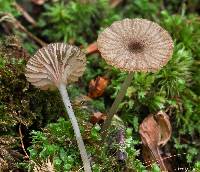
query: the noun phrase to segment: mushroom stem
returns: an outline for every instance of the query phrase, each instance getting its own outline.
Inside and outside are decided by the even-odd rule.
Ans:
[[[77,120],[76,118],[70,102],[68,94],[66,89],[66,85],[62,83],[61,83],[58,88],[60,92],[63,102],[67,111],[69,117],[72,124],[73,128],[76,138],[77,142],[80,152],[83,163],[84,168],[85,172],[92,172],[91,169],[90,164],[86,150],[80,131]]]
[[[104,135],[107,134],[107,131],[111,123],[113,117],[117,112],[119,104],[120,104],[124,97],[126,93],[127,89],[130,85],[132,81],[134,74],[134,72],[129,72],[121,87],[120,91],[118,92],[117,96],[114,101],[111,107],[108,112],[108,117],[105,122],[103,126],[102,127],[102,132]]]

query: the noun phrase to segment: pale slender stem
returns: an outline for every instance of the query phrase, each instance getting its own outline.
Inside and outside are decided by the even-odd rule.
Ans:
[[[105,122],[103,126],[102,127],[102,131],[103,135],[106,135],[107,133],[107,131],[111,123],[113,117],[117,112],[119,104],[120,104],[124,97],[126,93],[127,89],[130,85],[132,81],[134,74],[133,72],[129,72],[127,76],[122,85],[120,90],[117,95],[111,107],[108,112],[108,117]]]
[[[76,118],[70,102],[68,94],[66,89],[66,85],[64,84],[60,84],[58,89],[59,89],[63,101],[69,117],[73,127],[77,142],[79,150],[80,150],[81,157],[82,159],[85,172],[92,172],[91,169],[90,164],[84,144],[80,131],[77,120]]]

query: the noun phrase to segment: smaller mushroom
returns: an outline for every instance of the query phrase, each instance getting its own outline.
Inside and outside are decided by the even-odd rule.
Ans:
[[[35,55],[31,58],[29,60],[26,67],[26,74],[27,80],[37,87],[43,90],[51,89],[52,90],[58,88],[60,93],[66,109],[74,130],[77,142],[79,148],[85,171],[87,172],[91,172],[90,164],[84,144],[80,131],[77,120],[74,114],[66,88],[69,83],[77,81],[79,77],[83,74],[86,64],[86,58],[84,53],[77,47],[72,45],[68,45],[63,43],[52,43],[38,50]]]
[[[132,81],[135,72],[154,72],[160,70],[163,66],[167,64],[172,55],[173,51],[173,41],[169,33],[156,23],[149,21],[145,19],[125,19],[123,20],[114,22],[111,26],[107,28],[98,36],[97,43],[98,48],[102,56],[106,61],[109,64],[122,70],[123,71],[127,71],[128,75],[121,87],[121,88],[108,113],[108,117],[104,124],[102,128],[104,134],[110,125],[112,118],[117,111],[118,107],[120,103],[123,99],[125,95],[127,89],[130,85]]]

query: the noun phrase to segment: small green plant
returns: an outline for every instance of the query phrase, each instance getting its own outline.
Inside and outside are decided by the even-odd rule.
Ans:
[[[56,171],[60,172],[62,171],[77,170],[81,168],[81,160],[79,155],[78,150],[75,144],[75,138],[72,133],[72,128],[70,122],[65,120],[64,118],[59,118],[56,123],[52,123],[48,125],[41,131],[32,131],[32,145],[28,149],[30,153],[30,159],[35,162],[40,162],[44,161],[49,158],[51,159]],[[115,152],[122,151],[122,148],[117,141],[117,137],[116,133],[117,129],[115,125],[111,132],[112,137],[110,137],[112,144],[101,144],[102,142],[100,132],[100,126],[96,125],[92,126],[88,122],[87,126],[91,126],[86,130],[82,132],[83,135],[87,141],[88,145],[87,146],[91,153],[91,156],[93,160],[93,164],[92,169],[98,172],[103,170],[110,171],[116,168],[116,171],[120,171],[122,168],[118,162],[119,161]],[[136,150],[134,146],[138,144],[138,140],[134,140],[132,136],[132,128],[127,128],[124,136],[125,140],[123,150],[126,156],[124,162],[129,170],[136,169],[140,172],[144,172],[145,168],[140,161],[136,158],[139,154],[139,151]]]
[[[200,172],[200,162],[198,161],[197,161],[194,166],[194,169],[191,171]]]
[[[60,118],[57,123],[53,123],[48,125],[46,129],[43,132],[39,131],[32,131],[32,140],[33,146],[29,147],[30,157],[34,162],[41,162],[41,160],[45,160],[49,157],[51,158],[55,168],[57,172],[67,171],[72,169],[73,167],[81,164],[81,162],[76,144],[74,144],[75,140],[74,136],[73,135],[73,130],[69,121],[65,121],[64,118]]]
[[[157,18],[158,13],[160,10],[162,2],[161,0],[154,0],[150,1],[146,0],[139,0],[131,1],[133,0],[128,0],[128,2],[126,6],[125,7],[126,10],[123,10],[122,12],[123,16],[128,17],[134,18],[136,17],[140,18],[155,19]],[[141,12],[142,10],[142,14]]]
[[[120,17],[114,17],[112,14],[114,10],[110,8],[107,0],[100,0],[98,1],[88,2],[82,3],[78,1],[70,1],[66,4],[64,1],[45,5],[46,12],[43,13],[39,22],[40,28],[44,28],[43,35],[47,36],[50,35],[52,36],[48,38],[51,41],[55,41],[74,42],[80,44],[86,45],[87,41],[91,42],[96,39],[97,32],[102,25],[98,22],[99,18],[104,25],[111,22]],[[93,32],[96,31],[96,33]]]
[[[158,23],[172,34],[175,45],[173,57],[161,71],[156,73],[135,73],[131,84],[128,88],[124,100],[120,103],[118,114],[123,120],[124,124],[125,138],[124,145],[118,144],[116,134],[120,129],[113,125],[109,131],[108,143],[102,145],[101,125],[97,124],[93,126],[89,121],[94,112],[99,111],[105,114],[114,100],[127,73],[107,65],[98,53],[88,55],[87,62],[87,68],[83,76],[78,82],[68,86],[68,91],[80,128],[87,149],[91,156],[92,168],[93,172],[112,171],[120,172],[126,169],[127,171],[146,172],[150,169],[146,169],[141,161],[140,150],[141,144],[138,132],[139,123],[149,114],[153,114],[161,109],[169,115],[173,131],[172,137],[163,153],[171,153],[177,160],[172,168],[177,170],[181,167],[188,167],[187,171],[194,172],[200,172],[199,151],[200,119],[199,121],[200,108],[199,104],[200,100],[200,39],[199,0],[181,1],[157,0],[128,0],[121,2],[116,8],[111,8],[110,3],[115,1],[103,0],[79,0],[47,1],[43,4],[37,5],[32,1],[17,1],[18,4],[36,20],[36,27],[29,24],[26,19],[14,6],[15,0],[0,0],[0,28],[1,32],[0,39],[0,137],[0,171],[12,171],[17,168],[23,171],[33,170],[34,166],[42,167],[46,162],[51,162],[57,172],[74,171],[83,171],[82,164],[71,125],[68,119],[64,119],[65,109],[60,99],[60,95],[55,91],[46,92],[35,88],[26,81],[24,74],[25,63],[29,56],[26,51],[32,54],[39,48],[27,35],[15,28],[10,27],[9,23],[3,20],[6,13],[10,13],[31,33],[46,42],[63,42],[74,43],[84,48],[89,44],[96,41],[98,33],[114,21],[126,18],[145,18]],[[109,80],[109,84],[104,94],[100,98],[85,101],[79,100],[87,95],[89,82],[98,76],[106,76]],[[19,126],[21,126],[22,140],[27,151],[30,157],[30,161],[26,159],[19,136]],[[21,40],[19,44],[3,37],[8,34],[16,34]],[[125,153],[127,158],[123,161],[119,161],[116,152],[120,151]],[[153,172],[161,171],[156,164],[151,164]],[[173,161],[170,156],[168,161]]]
[[[20,15],[19,11],[16,10],[13,5],[15,1],[16,0],[9,0],[3,1],[5,0],[0,0],[0,10],[1,8],[0,13],[0,17],[1,15],[1,13],[7,12],[5,13],[10,13],[15,16],[19,16]]]

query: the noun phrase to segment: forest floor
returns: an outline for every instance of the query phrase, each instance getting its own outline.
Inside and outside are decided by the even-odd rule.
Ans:
[[[83,166],[72,127],[58,91],[43,91],[35,87],[28,82],[25,75],[25,70],[28,60],[35,54],[37,50],[51,43],[60,42],[76,45],[86,53],[87,62],[84,74],[78,81],[67,86],[67,90],[76,116],[78,121],[85,145],[90,158],[91,165],[94,172],[143,172],[148,171],[157,172],[162,171],[177,172],[189,171],[200,172],[200,56],[200,2],[196,0],[175,1],[159,0],[72,0],[0,0],[0,129],[0,172],[9,171],[17,172],[26,171],[42,172],[51,171],[59,172],[76,171],[83,171]],[[168,31],[172,38],[174,43],[173,55],[167,64],[157,72],[135,72],[131,83],[112,120],[112,124],[106,129],[107,133],[102,134],[102,127],[109,116],[108,112],[121,88],[123,82],[129,72],[122,71],[106,63],[97,47],[97,38],[100,33],[114,22],[126,18],[143,18],[155,22]],[[158,135],[160,140],[156,140]]]

